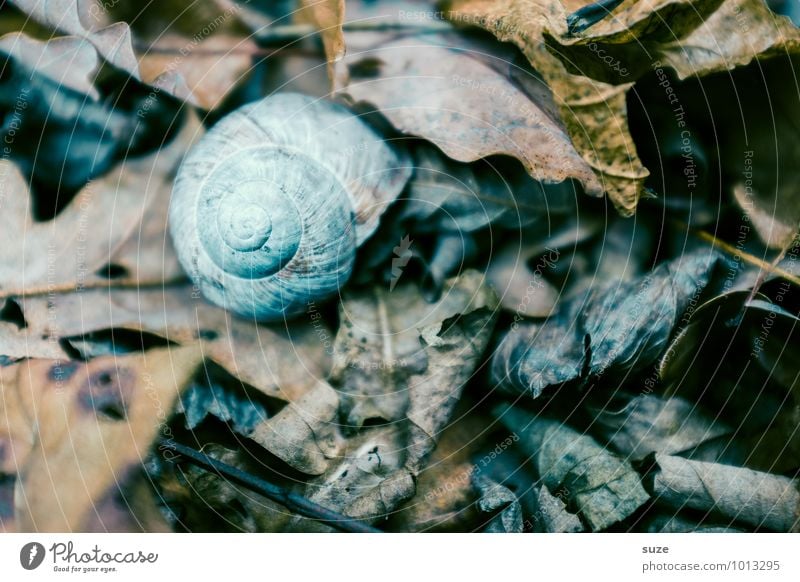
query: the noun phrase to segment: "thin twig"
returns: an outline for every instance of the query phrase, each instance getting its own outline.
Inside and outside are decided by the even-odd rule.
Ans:
[[[0,300],[6,299],[10,297],[29,297],[66,294],[98,289],[143,289],[168,287],[185,283],[188,279],[180,278],[170,280],[156,279],[148,280],[124,279],[98,280],[86,282],[79,285],[75,282],[55,284],[37,287],[30,287],[15,289],[0,289]]]
[[[367,32],[408,31],[420,34],[429,34],[452,30],[453,26],[449,22],[436,20],[408,22],[380,20],[360,20],[362,21],[345,22],[342,27],[345,32]],[[291,25],[269,26],[253,35],[259,42],[282,42],[295,40],[316,34],[318,31],[314,26],[305,24],[291,24]]]
[[[693,234],[719,248],[723,251],[733,256],[739,256],[742,260],[767,272],[780,276],[796,285],[800,286],[800,278],[776,265],[763,260],[732,245],[703,230],[696,229],[692,229]]]
[[[797,238],[796,239],[797,233],[794,233],[787,243],[782,247],[777,255],[770,264],[773,269],[779,268],[777,266],[785,257],[790,248],[791,248],[796,244]],[[767,271],[760,271],[755,283],[747,299],[748,303],[753,300],[766,279]]]
[[[206,470],[216,472],[222,477],[227,479],[284,506],[291,511],[308,518],[324,523],[342,531],[356,533],[382,533],[377,529],[372,527],[359,520],[344,515],[314,503],[306,498],[211,457],[199,451],[173,441],[161,439],[161,444],[183,456],[186,460]]]

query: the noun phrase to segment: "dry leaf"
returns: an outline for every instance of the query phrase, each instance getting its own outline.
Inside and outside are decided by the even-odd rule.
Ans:
[[[537,472],[542,482],[551,491],[564,490],[570,506],[576,510],[593,531],[602,530],[628,517],[648,500],[648,496],[628,461],[609,452],[589,436],[576,431],[559,421],[548,419],[512,407],[498,413],[501,419],[510,429],[521,437],[520,444],[533,458]]]
[[[655,458],[655,465],[650,475],[650,487],[655,498],[660,502],[676,508],[691,508],[707,511],[714,511],[728,519],[739,521],[755,527],[771,529],[777,531],[794,531],[798,526],[800,515],[800,493],[797,482],[787,477],[758,472],[744,468],[684,459],[679,457],[657,454]]]
[[[44,41],[33,38],[21,32],[12,32],[0,37],[0,52],[4,53],[24,67],[52,81],[57,85],[77,91],[94,99],[98,99],[99,95],[93,83],[94,77],[99,61],[96,51],[88,41],[73,37],[60,37]]]
[[[30,360],[17,366],[16,383],[3,384],[3,394],[9,394],[16,389],[29,422],[26,442],[30,448],[15,447],[22,459],[15,495],[16,522],[19,529],[25,531],[69,531],[104,530],[126,522],[119,514],[123,512],[118,499],[126,479],[136,475],[154,440],[165,428],[167,418],[180,392],[190,379],[202,357],[196,346],[153,351],[142,355],[102,358],[86,364],[58,361]],[[52,478],[53,473],[59,476],[55,483]]]
[[[510,78],[511,64],[500,59],[492,60],[481,52],[482,46],[472,47],[457,39],[453,45],[448,39],[428,35],[387,43],[383,42],[349,57],[341,63],[339,84],[347,86],[346,93],[355,100],[371,103],[401,132],[423,137],[432,142],[451,158],[463,162],[471,162],[496,154],[505,154],[519,159],[533,178],[542,182],[557,183],[572,178],[579,180],[590,194],[601,196],[602,188],[589,166],[576,152],[562,124],[551,116],[552,99],[539,80],[529,80],[531,84],[538,85],[538,93],[527,92]]]
[[[189,103],[208,109],[217,106],[250,66],[255,47],[237,18],[238,10],[235,4],[225,6],[214,2],[204,3],[177,1],[147,5],[103,2],[95,0],[13,0],[13,4],[43,25],[88,40],[105,60],[134,77]]]
[[[449,18],[456,23],[478,25],[492,32],[499,40],[513,42],[521,49],[550,86],[576,148],[602,178],[605,189],[623,215],[634,211],[648,173],[638,158],[633,140],[628,129],[625,95],[636,79],[645,73],[659,67],[671,67],[683,78],[731,69],[756,59],[797,51],[800,46],[800,32],[787,18],[774,15],[762,0],[727,0],[720,5],[719,0],[660,0],[654,3],[624,2],[607,18],[583,31],[573,34],[568,31],[565,8],[578,8],[580,3],[554,0],[506,0],[498,3],[485,0],[452,0]],[[668,13],[669,21],[660,21]]]
[[[454,365],[463,364],[469,377],[475,345],[466,343],[460,356],[456,344],[454,355],[440,360],[435,353],[442,339],[437,339],[441,324],[449,318],[486,307],[491,311],[496,301],[492,292],[483,286],[482,275],[468,270],[460,277],[449,281],[439,302],[431,304],[426,302],[418,286],[413,284],[400,284],[391,291],[377,287],[368,291],[346,293],[340,308],[340,327],[333,346],[334,366],[330,379],[341,395],[343,417],[348,425],[360,428],[368,419],[400,420],[405,416],[416,391],[435,389],[433,384],[425,384],[426,377],[446,390],[456,390],[459,386],[450,382],[459,371],[454,369],[443,378],[436,379],[435,373],[444,371],[437,366],[447,366],[448,358]],[[483,327],[475,327],[473,340],[477,343],[483,342],[492,328],[487,318]],[[420,332],[430,327],[428,335],[420,340]],[[460,357],[466,358],[469,362],[459,362]],[[437,357],[437,363],[430,362],[432,357]]]
[[[180,344],[203,340],[204,355],[214,361],[235,377],[268,395],[286,401],[298,399],[320,379],[325,377],[330,366],[330,358],[318,334],[328,333],[321,323],[293,323],[291,329],[284,330],[233,317],[227,312],[202,300],[196,290],[187,285],[142,290],[130,289],[95,290],[41,297],[18,298],[13,300],[20,307],[25,326],[20,329],[13,323],[0,322],[0,352],[15,358],[34,357],[69,357],[58,341],[82,337],[100,330],[125,329],[150,333]],[[53,355],[55,348],[63,350]]]
[[[6,160],[0,160],[0,185],[3,195],[0,200],[0,293],[3,297],[83,289],[100,283],[106,285],[108,280],[102,268],[114,260],[132,237],[136,240],[143,217],[153,217],[148,210],[152,204],[162,206],[171,184],[173,173],[189,145],[201,130],[196,116],[189,116],[188,121],[170,143],[161,150],[141,158],[128,158],[103,177],[87,184],[54,220],[46,222],[34,222],[31,215],[32,198],[27,184],[16,165]],[[149,269],[170,269],[174,261],[157,260]]]

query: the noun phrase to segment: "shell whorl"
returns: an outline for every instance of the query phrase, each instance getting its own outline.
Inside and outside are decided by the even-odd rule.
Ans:
[[[411,174],[403,154],[387,145],[380,135],[342,106],[296,94],[280,94],[241,108],[222,119],[188,152],[175,181],[170,210],[170,229],[180,262],[193,281],[208,299],[241,315],[262,320],[276,320],[309,310],[311,302],[331,296],[346,282],[352,270],[356,247],[373,232],[385,207],[397,197]]]

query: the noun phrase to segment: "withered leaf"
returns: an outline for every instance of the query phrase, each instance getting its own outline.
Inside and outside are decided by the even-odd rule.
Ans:
[[[324,474],[313,480],[305,487],[304,494],[310,500],[351,517],[373,521],[381,517],[385,518],[404,501],[413,496],[415,491],[415,482],[412,474],[405,466],[404,430],[399,425],[364,429],[360,434],[348,440],[341,456]],[[329,527],[297,517],[290,526],[290,530],[309,531],[328,531]]]
[[[16,384],[3,384],[4,395],[17,391],[28,420],[28,434],[24,436],[25,447],[15,445],[20,469],[15,495],[16,522],[21,531],[80,531],[109,529],[120,523],[120,509],[114,502],[127,478],[136,475],[154,440],[165,429],[167,417],[180,393],[201,361],[201,354],[195,345],[184,348],[152,351],[145,355],[102,358],[86,364],[45,360],[29,360],[17,366]],[[54,473],[58,475],[57,483],[51,479]]]
[[[667,455],[656,454],[649,482],[649,487],[657,501],[678,508],[688,507],[717,513],[728,519],[739,521],[755,527],[781,531],[796,531],[800,518],[800,493],[797,482],[787,477],[758,472],[745,468],[691,460]]]
[[[98,56],[92,45],[81,39],[73,37],[59,37],[44,41],[33,38],[22,32],[11,32],[0,37],[0,51],[27,69],[34,70],[59,86],[68,88],[95,99],[100,95],[92,82],[99,62]]]
[[[648,173],[639,159],[628,128],[625,95],[635,81],[650,70],[664,66],[674,69],[680,77],[699,76],[744,65],[754,60],[797,51],[800,46],[800,32],[787,18],[774,15],[762,0],[665,0],[652,3],[623,2],[612,15],[581,31],[568,31],[565,10],[579,8],[580,2],[509,0],[494,3],[487,0],[451,0],[449,17],[454,23],[479,25],[503,41],[510,41],[519,47],[550,86],[575,147],[603,179],[603,186],[620,212],[630,214],[634,211]]]
[[[507,334],[493,358],[492,371],[494,378],[509,390],[537,397],[548,387],[591,377],[640,370],[654,363],[667,346],[667,342],[682,314],[705,288],[718,257],[715,253],[699,251],[659,266],[645,277],[635,280],[608,284],[599,290],[595,289],[562,305],[558,312],[544,323],[521,325]]]
[[[4,192],[0,205],[0,293],[4,297],[73,290],[79,291],[91,286],[108,284],[107,276],[96,274],[100,269],[117,258],[117,254],[130,239],[138,240],[137,230],[151,205],[162,204],[169,191],[173,172],[199,130],[199,120],[194,116],[190,116],[177,136],[161,150],[144,157],[125,159],[106,175],[86,185],[56,218],[47,222],[34,222],[32,218],[32,199],[28,185],[17,167],[7,160],[0,160],[0,178]],[[169,268],[172,262],[156,260],[152,269]],[[18,245],[20,233],[24,234],[24,245]]]
[[[611,453],[587,435],[579,433],[561,422],[528,413],[518,409],[508,408],[499,412],[502,422],[520,436],[520,444],[533,458],[535,467],[543,484],[551,491],[564,490],[569,501],[568,505],[581,515],[585,523],[594,531],[605,529],[617,522],[627,518],[648,500],[649,496],[642,486],[639,476],[627,461]]]
[[[320,381],[297,401],[290,403],[275,416],[260,423],[255,428],[249,437],[297,470],[310,475],[321,475],[329,466],[333,458],[337,456],[343,443],[336,421],[339,399],[336,392],[327,383]]]
[[[333,345],[334,366],[330,378],[341,394],[343,417],[348,425],[359,427],[368,419],[401,420],[411,407],[421,406],[439,385],[445,391],[460,391],[459,381],[468,378],[491,332],[496,299],[492,291],[485,287],[482,275],[475,271],[465,271],[462,275],[448,281],[439,301],[431,304],[426,302],[417,284],[402,282],[391,291],[377,287],[367,291],[345,293],[340,308],[340,327]],[[467,315],[480,309],[479,315],[469,321],[468,330],[456,319],[452,331],[442,326],[446,319],[459,315]]]
[[[373,104],[401,132],[423,137],[433,143],[449,157],[460,162],[471,162],[496,154],[504,154],[519,159],[533,178],[542,182],[557,183],[572,178],[579,180],[590,194],[601,195],[602,187],[589,166],[576,152],[563,126],[550,115],[550,96],[538,79],[528,82],[538,86],[538,94],[529,93],[510,79],[510,64],[499,59],[492,60],[482,55],[478,47],[472,47],[457,39],[428,36],[382,43],[345,59],[341,63],[340,74],[351,79],[338,81],[353,99]],[[359,76],[368,63],[370,68],[364,79]]]

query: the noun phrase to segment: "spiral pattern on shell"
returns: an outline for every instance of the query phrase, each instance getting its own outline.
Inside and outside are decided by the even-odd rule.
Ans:
[[[217,123],[188,153],[176,177],[170,208],[170,230],[180,261],[194,283],[210,301],[241,315],[267,321],[282,319],[308,310],[311,303],[332,296],[347,281],[353,268],[356,248],[374,232],[383,211],[400,193],[411,175],[411,166],[401,149],[389,146],[381,135],[343,106],[297,94],[279,94],[240,108]]]

